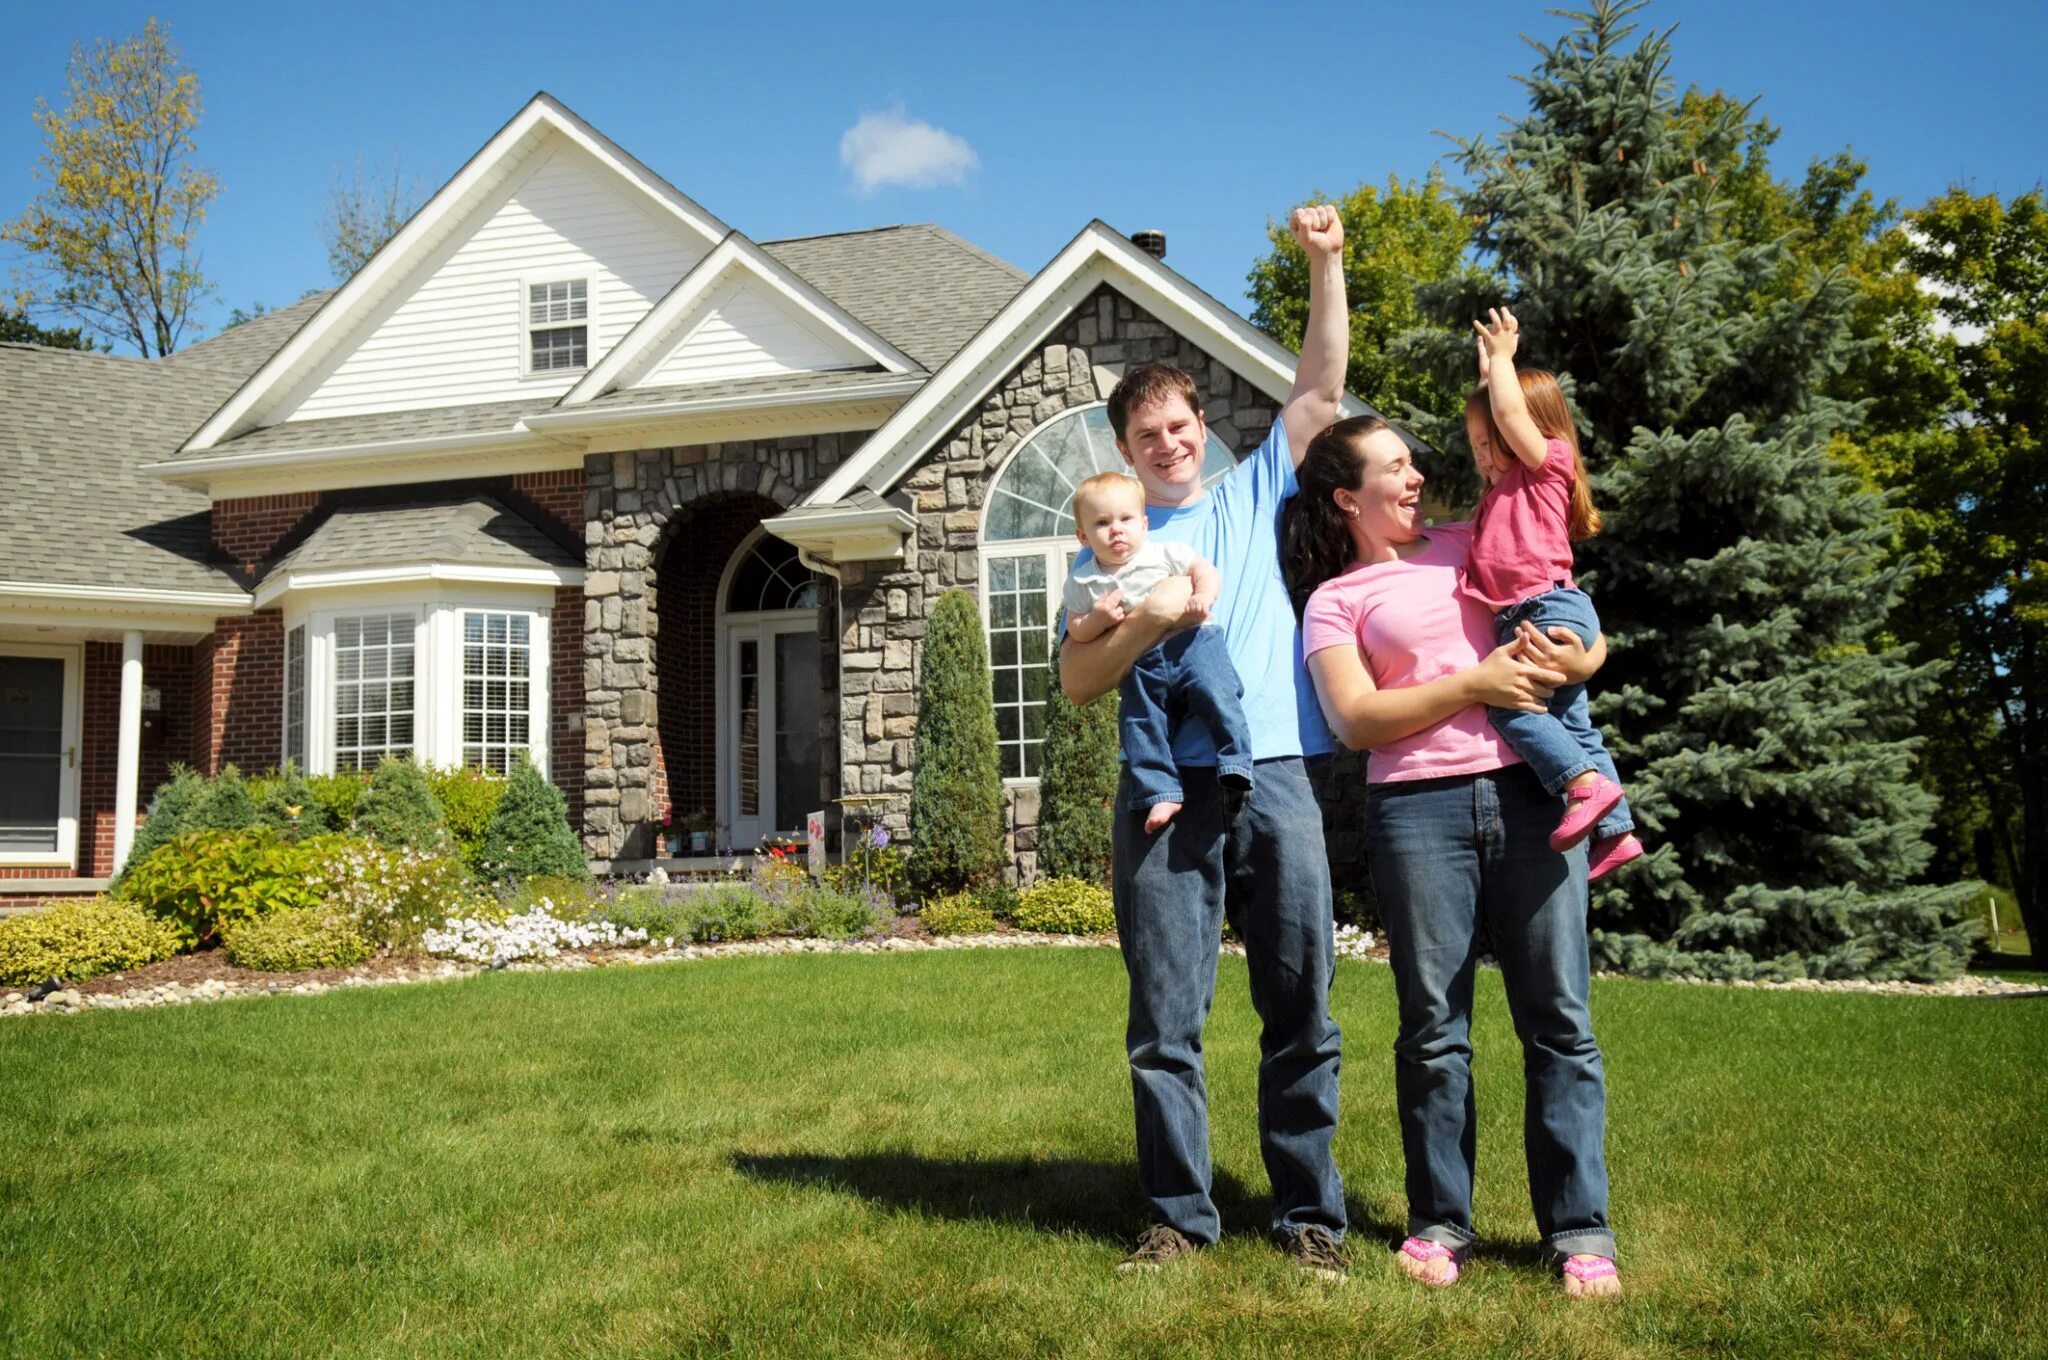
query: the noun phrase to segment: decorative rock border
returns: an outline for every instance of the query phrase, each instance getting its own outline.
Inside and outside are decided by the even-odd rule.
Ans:
[[[352,974],[333,982],[273,980],[242,985],[215,979],[141,987],[119,992],[81,993],[66,987],[33,1002],[24,991],[11,991],[0,997],[0,1017],[134,1009],[265,996],[314,996],[332,991],[462,979],[493,971],[524,972],[576,971],[602,966],[639,966],[751,956],[802,954],[876,954],[1000,948],[1118,948],[1115,937],[1085,937],[1010,932],[998,934],[931,938],[898,936],[848,941],[796,938],[630,950],[599,950],[507,964],[494,968],[437,959],[379,974]],[[1784,982],[1723,982],[1694,978],[1664,979],[1675,984],[1745,989],[1950,997],[1998,997],[2048,994],[2048,987],[1966,975],[1941,983],[1799,980]],[[1242,956],[1242,946],[1233,942],[1222,944],[1224,954]]]

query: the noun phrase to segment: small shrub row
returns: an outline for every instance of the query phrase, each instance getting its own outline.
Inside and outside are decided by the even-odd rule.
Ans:
[[[79,982],[109,972],[129,970],[168,958],[179,951],[180,939],[173,927],[128,902],[97,898],[52,904],[44,909],[0,919],[0,984],[25,985],[56,979]]]
[[[1097,935],[1112,932],[1115,928],[1113,901],[1110,891],[1098,884],[1073,878],[1054,878],[1041,881],[1022,893],[1012,917],[1014,924],[1021,929],[1034,932],[1081,935]]]
[[[230,922],[221,927],[222,948],[236,966],[262,971],[283,972],[346,967],[368,958],[376,950],[355,920],[342,913],[330,910],[295,908],[248,920]]]
[[[919,920],[927,932],[940,937],[985,934],[994,932],[997,925],[996,915],[982,904],[979,895],[972,893],[959,893],[925,902],[920,911]]]

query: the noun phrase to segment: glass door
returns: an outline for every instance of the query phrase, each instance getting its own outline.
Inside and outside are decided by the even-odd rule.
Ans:
[[[58,649],[26,648],[0,653],[0,862],[69,866],[74,863],[77,819],[77,734],[76,654]]]
[[[729,624],[727,750],[731,752],[726,795],[734,849],[746,850],[768,835],[802,835],[806,815],[817,808],[820,796],[822,695],[816,618],[735,623]]]

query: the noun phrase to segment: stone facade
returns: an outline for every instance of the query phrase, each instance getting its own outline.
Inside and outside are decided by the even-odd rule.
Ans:
[[[660,590],[661,563],[689,533],[732,529],[734,502],[752,500],[753,521],[789,507],[831,473],[866,437],[865,433],[827,434],[590,456],[585,464],[586,566],[581,643],[585,849],[596,861],[643,860],[654,856],[656,823],[672,784],[694,790],[714,763],[715,749],[664,750]],[[837,709],[836,599],[829,585],[820,606],[821,677],[827,716]],[[668,677],[673,685],[711,686],[714,675],[694,670]],[[836,779],[826,740],[821,798],[835,797]],[[680,705],[669,704],[670,731],[692,731]],[[674,625],[684,627],[687,615],[679,607]]]

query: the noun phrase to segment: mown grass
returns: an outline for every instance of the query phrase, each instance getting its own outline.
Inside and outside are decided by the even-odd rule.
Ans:
[[[1393,1277],[1382,1251],[1402,1213],[1389,1058],[1393,1007],[1385,968],[1345,963],[1335,995],[1348,1055],[1339,1157],[1351,1191],[1358,1268],[1335,1289],[1302,1280],[1263,1240],[1265,1183],[1252,1122],[1256,1043],[1241,963],[1226,959],[1208,1048],[1225,1243],[1161,1278],[1119,1279],[1111,1269],[1140,1221],[1121,1042],[1124,979],[1113,951],[764,958],[581,974],[492,975],[461,983],[139,1012],[28,1019],[0,1031],[0,1355],[1336,1356],[2023,1355],[2048,1334],[2048,1201],[2040,1179],[2048,1163],[2048,1002],[1773,993],[1602,980],[1594,1001],[1613,1093],[1609,1148],[1629,1296],[1618,1308],[1572,1306],[1538,1267],[1519,1154],[1519,1061],[1496,976],[1482,978],[1478,1052],[1484,1252],[1455,1290],[1426,1293]]]

